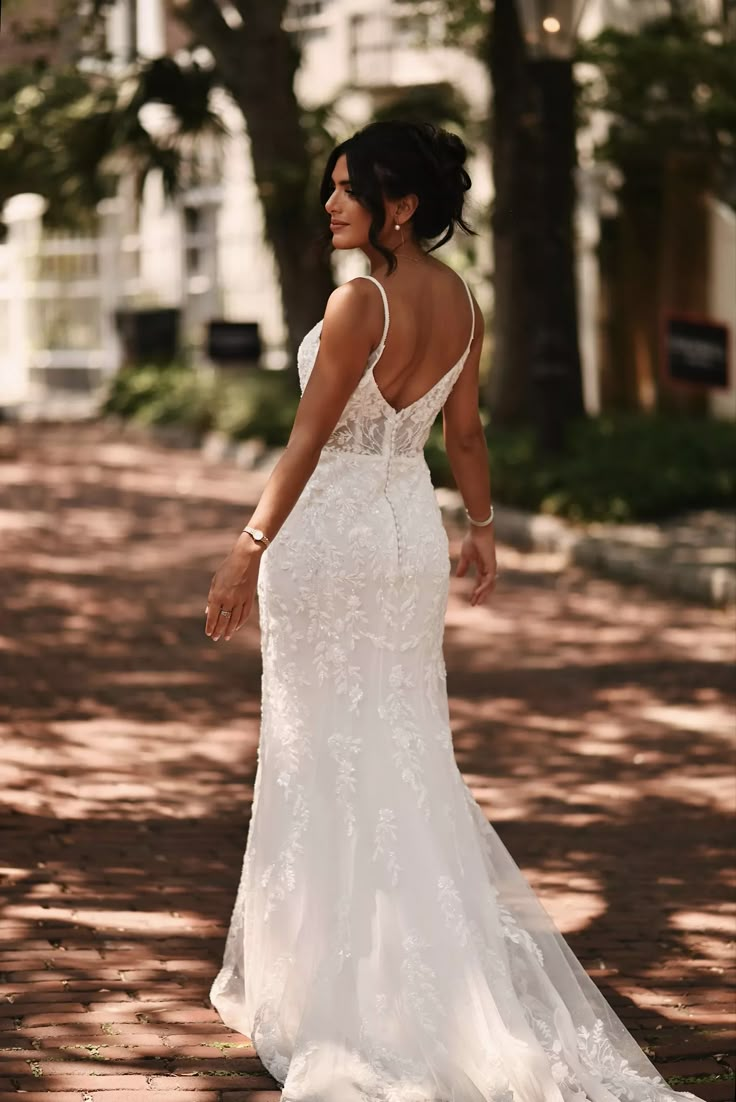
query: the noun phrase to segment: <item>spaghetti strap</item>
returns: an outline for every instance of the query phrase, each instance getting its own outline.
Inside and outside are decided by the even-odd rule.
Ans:
[[[384,310],[384,324],[382,336],[378,346],[373,352],[381,353],[385,344],[389,326],[390,316],[387,296],[385,290],[380,282],[376,278],[371,275],[360,275],[354,278],[364,278],[370,280],[378,287],[382,297]]]
[[[471,319],[472,317],[470,337],[464,354],[463,359],[467,357],[469,351],[474,337],[475,325],[475,307],[470,290],[467,283],[463,277],[459,276],[466,290],[471,309]]]
[[[381,294],[384,308],[384,324],[382,336],[380,341],[374,352],[380,355],[384,347],[388,331],[390,319],[390,314],[387,296],[384,288],[380,282],[374,277],[368,274],[362,274],[354,278],[364,278],[369,280],[377,286]],[[470,336],[464,353],[462,359],[464,360],[467,356],[473,341],[475,329],[475,307],[469,287],[465,279],[458,272],[458,277],[462,282],[467,294],[471,310],[471,327]]]

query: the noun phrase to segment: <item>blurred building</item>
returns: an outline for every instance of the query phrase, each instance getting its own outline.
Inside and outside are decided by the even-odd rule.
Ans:
[[[487,117],[490,92],[488,71],[481,61],[443,43],[442,25],[393,0],[291,0],[286,25],[297,40],[303,57],[295,80],[298,99],[307,108],[331,104],[331,122],[339,140],[370,119],[376,107],[390,103],[400,89],[445,87],[459,93],[468,106],[470,121]],[[224,92],[218,96],[218,108],[231,134],[220,150],[212,149],[208,174],[182,196],[176,211],[165,203],[159,180],[149,179],[142,204],[135,215],[151,261],[143,263],[149,293],[167,301],[183,277],[201,282],[209,273],[194,270],[182,275],[178,249],[173,242],[177,232],[210,233],[216,241],[217,310],[224,318],[257,321],[275,363],[284,337],[278,286],[268,243],[264,240],[262,216],[250,164],[248,140],[242,115]],[[118,0],[109,16],[108,42],[114,60],[122,65],[133,55],[151,57],[185,48],[180,25],[168,14],[165,0]],[[491,198],[490,161],[483,147],[471,163],[474,209],[482,219]],[[336,257],[337,279],[342,280],[364,269],[364,259],[357,256]],[[490,258],[486,233],[480,261],[485,283]],[[156,113],[151,110],[151,125],[156,126]],[[132,197],[127,204],[132,215]]]
[[[166,200],[160,178],[149,175],[141,203],[136,199],[132,176],[121,166],[118,198],[101,204],[99,237],[95,240],[47,240],[41,233],[42,204],[21,196],[3,212],[11,244],[0,247],[0,326],[5,316],[11,339],[0,353],[0,399],[20,400],[32,385],[48,385],[66,370],[90,381],[114,371],[121,355],[111,315],[119,306],[181,307],[187,343],[201,347],[205,323],[213,317],[259,324],[269,366],[283,365],[285,336],[278,283],[250,163],[248,138],[241,113],[223,90],[215,102],[230,134],[224,142],[199,141],[196,170],[176,202]],[[409,90],[449,91],[465,102],[470,133],[487,133],[491,91],[487,65],[445,42],[443,23],[431,2],[423,8],[397,0],[291,0],[286,23],[302,51],[296,91],[306,108],[330,104],[330,124],[339,140]],[[591,156],[592,138],[606,120],[594,120],[593,131],[581,133],[578,224],[581,351],[585,368],[586,405],[592,413],[601,406],[601,298],[597,250],[605,186]],[[107,63],[122,76],[138,58],[207,56],[203,48],[191,47],[186,30],[173,16],[169,0],[112,0],[102,30]],[[492,195],[491,167],[485,142],[478,142],[470,167],[473,182],[471,220],[483,231],[467,255],[458,240],[442,254],[466,269],[484,308],[491,309],[492,263],[488,217]],[[736,295],[729,298],[736,248],[733,212],[714,208],[710,241],[714,271],[710,308],[736,329]],[[629,29],[670,8],[663,0],[588,0],[580,26],[580,35],[588,38],[610,23]],[[0,34],[0,63],[13,63],[34,56],[32,44]],[[6,13],[4,32],[15,11],[30,20],[54,14],[54,0],[30,0]],[[364,269],[361,255],[335,255],[339,282]],[[72,20],[59,37],[51,60],[65,60],[78,30]],[[713,399],[714,412],[736,418],[736,386]],[[151,132],[167,126],[167,111],[152,104],[143,114],[142,122]],[[723,0],[698,0],[705,15],[722,17]],[[31,254],[46,273],[45,280],[32,281]],[[57,268],[76,277],[51,278]],[[31,273],[19,283],[17,272]]]

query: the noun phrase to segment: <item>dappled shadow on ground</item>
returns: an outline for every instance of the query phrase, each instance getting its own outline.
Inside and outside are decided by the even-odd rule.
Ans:
[[[7,901],[4,924],[13,941],[3,967],[9,1014],[0,1020],[20,1061],[60,1051],[106,1073],[126,1074],[130,1090],[164,1085],[167,1074],[197,1074],[202,1089],[239,1089],[270,1085],[244,1039],[223,1029],[208,1002],[240,871],[253,785],[260,710],[257,616],[229,643],[214,644],[204,636],[204,604],[211,575],[247,519],[263,479],[224,464],[203,465],[198,454],[134,443],[105,425],[63,428],[23,426],[17,460],[0,465],[0,522],[6,584],[0,636],[3,752],[0,774],[5,803],[0,835]],[[733,734],[732,626],[726,614],[659,599],[575,572],[562,575],[553,559],[502,550],[502,577],[492,605],[472,610],[466,602],[470,581],[453,580],[445,646],[456,760],[488,817],[576,952],[636,1037],[661,1061],[676,1055],[724,1052],[729,1018],[725,989],[730,959],[726,838],[734,797],[727,741]],[[48,1066],[43,1089],[57,1089],[62,1079]],[[34,1077],[20,1066],[9,1073],[21,1087]]]

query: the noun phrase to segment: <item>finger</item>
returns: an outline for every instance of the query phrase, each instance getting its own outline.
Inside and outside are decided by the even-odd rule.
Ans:
[[[234,611],[230,609],[225,608],[220,610],[215,626],[212,638],[216,641],[229,631],[229,627]]]
[[[219,616],[220,605],[219,601],[210,599],[207,608],[205,631],[208,636],[212,635]]]
[[[491,590],[495,587],[496,577],[496,573],[484,572],[480,577],[480,581],[474,590],[470,601],[474,605],[482,602]]]
[[[459,560],[456,572],[456,577],[464,577],[468,569],[471,564],[472,560],[467,551],[463,549],[460,554]]]
[[[250,610],[247,604],[243,604],[240,608],[240,614],[237,621],[234,626],[234,632],[237,632],[247,620]]]
[[[243,604],[240,619],[236,629],[239,630],[248,619],[253,609],[255,601],[255,592],[252,592]]]
[[[206,633],[214,638],[219,638],[227,619],[221,615],[222,610],[224,606],[219,601],[210,603],[209,613],[207,618]]]
[[[494,591],[496,582],[495,577],[491,577],[479,587],[479,589],[476,603],[481,603]]]
[[[240,618],[244,606],[240,604],[233,607],[230,618],[221,617],[223,634],[226,641],[230,639],[236,629],[236,625]]]

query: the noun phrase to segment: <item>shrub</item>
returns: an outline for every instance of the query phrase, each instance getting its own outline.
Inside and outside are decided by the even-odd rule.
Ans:
[[[214,382],[188,367],[174,364],[163,368],[157,365],[123,368],[114,378],[102,406],[102,413],[112,413],[146,424],[181,424],[203,433],[211,427],[213,420]]]
[[[205,374],[175,363],[166,367],[150,366],[123,368],[112,382],[102,408],[103,413],[112,413],[146,424],[183,424],[201,433],[215,429],[234,439],[261,438],[269,447],[286,444],[298,403],[298,392],[294,383],[285,373],[254,369],[251,373],[238,378],[229,378],[221,373]]]
[[[268,446],[280,446],[286,443],[292,426],[298,403],[299,395],[294,382],[286,372],[257,370],[239,380],[229,380],[219,383],[214,418],[214,427],[232,438],[239,440],[255,437],[262,439]]]
[[[486,430],[494,495],[498,502],[577,520],[622,522],[662,518],[689,509],[732,505],[736,496],[736,424],[665,415],[649,416],[632,414],[600,417],[578,423],[571,432],[566,452],[558,457],[539,457],[531,430],[495,430],[491,424]],[[441,426],[435,425],[426,454],[436,482],[441,485],[453,485],[452,474],[441,444]]]
[[[539,457],[531,430],[486,428],[494,499],[504,504],[565,517],[574,521],[629,521],[663,518],[691,508],[726,507],[736,500],[736,425],[686,416],[607,415],[579,422],[570,433],[566,451],[558,457]],[[152,366],[122,370],[112,384],[102,410],[149,424],[181,423],[201,433],[214,428],[234,439],[261,438],[267,446],[283,446],[288,438],[300,397],[291,373],[255,370],[239,379],[204,375],[177,364],[164,369]],[[425,454],[436,486],[455,486],[444,446],[440,418],[430,432]]]

